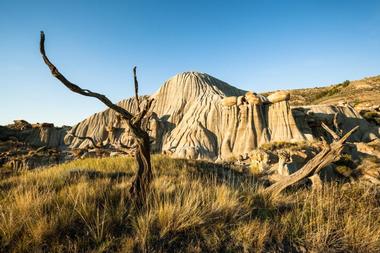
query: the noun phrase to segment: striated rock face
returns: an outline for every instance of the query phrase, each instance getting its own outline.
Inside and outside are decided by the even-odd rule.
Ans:
[[[30,146],[35,147],[40,147],[45,146],[49,148],[54,148],[65,147],[64,138],[70,128],[71,127],[54,127],[54,125],[49,123],[35,124],[31,124],[24,120],[15,120],[13,124],[6,126],[0,126],[0,141],[5,141],[9,139],[9,138],[13,138]]]
[[[71,159],[69,156],[69,152],[65,151],[66,147],[64,143],[64,138],[70,128],[68,127],[54,127],[54,125],[49,123],[35,124],[31,124],[23,120],[15,120],[13,124],[6,126],[0,126],[0,167],[5,166],[12,168],[15,171],[26,169],[31,169],[44,166],[61,163]]]
[[[360,115],[355,109],[348,105],[340,105],[336,106],[330,105],[312,105],[310,106],[305,106],[292,108],[292,111],[298,125],[302,132],[306,133],[314,137],[318,137],[323,136],[326,140],[331,137],[322,129],[321,122],[327,123],[332,129],[336,128],[333,122],[335,117],[336,124],[338,124],[338,128],[342,130],[343,133],[347,132],[359,124],[359,129],[354,134],[350,136],[349,141],[356,142],[368,142],[379,138],[380,134],[380,128],[373,124],[371,124]]]
[[[185,72],[170,79],[154,94],[149,98],[155,98],[151,108],[153,114],[149,121],[144,123],[152,138],[154,152],[162,152],[177,157],[199,159],[224,160],[246,154],[265,143],[276,141],[294,142],[315,139],[326,134],[319,128],[322,121],[332,126],[335,113],[339,113],[341,127],[345,132],[357,124],[361,124],[361,130],[352,137],[356,140],[368,140],[378,137],[378,129],[371,128],[368,123],[350,107],[328,106],[329,105],[291,108],[289,104],[289,92],[281,91],[271,94],[268,98],[258,94],[241,90],[206,74],[194,72]],[[123,130],[124,124],[110,109],[97,113],[74,126],[72,131],[79,136],[93,136],[97,142],[105,141],[111,131],[113,137],[111,142],[116,143],[121,142],[128,143],[128,133]],[[67,136],[65,141],[73,148],[86,148],[92,145],[86,140],[73,139]],[[119,104],[133,113],[137,110],[133,99],[128,99],[120,102]]]
[[[169,80],[151,97],[154,101],[151,109],[155,114],[146,124],[154,141],[153,148],[156,152],[162,152],[170,154],[175,157],[180,157],[196,159],[227,159],[242,154],[246,154],[261,144],[273,140],[298,141],[307,139],[297,128],[288,103],[289,95],[282,92],[275,99],[275,103],[269,102],[265,97],[238,89],[206,74],[191,72],[187,72],[175,76]],[[77,136],[93,136],[96,140],[103,141],[107,138],[110,126],[117,128],[124,125],[110,109],[96,114],[74,126],[73,130]],[[69,137],[67,140],[73,148],[84,148],[90,145],[89,141],[84,141],[77,139],[71,141]],[[132,112],[136,110],[133,98],[119,102],[122,106]],[[127,133],[122,133],[112,141],[127,143],[128,139]]]
[[[195,158],[214,158],[218,156],[218,149],[220,146],[220,140],[221,132],[225,130],[219,125],[224,125],[225,129],[227,124],[220,124],[219,118],[222,114],[226,114],[221,102],[225,97],[244,95],[245,91],[240,90],[208,75],[192,72],[188,72],[176,76],[167,81],[155,94],[150,97],[155,99],[150,110],[154,112],[153,116],[146,124],[154,141],[153,148],[156,152],[164,152],[173,154],[173,156]],[[118,120],[115,113],[110,110],[95,114],[72,128],[77,136],[92,136],[97,140],[105,140],[108,133],[106,128],[111,125],[114,127],[123,127],[123,122]],[[133,113],[137,110],[133,99],[126,99],[119,104]],[[70,147],[76,147],[83,148],[90,145],[89,141],[83,141],[76,139],[70,143]],[[128,142],[127,134],[123,133],[114,140],[116,143],[121,140],[124,144]],[[67,138],[68,143],[71,138]]]

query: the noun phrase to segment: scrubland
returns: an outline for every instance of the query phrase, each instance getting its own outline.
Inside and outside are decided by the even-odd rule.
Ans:
[[[0,252],[206,252],[380,252],[380,190],[354,183],[345,185],[333,183],[325,184],[322,190],[316,191],[306,188],[289,190],[276,199],[271,199],[263,193],[262,187],[252,177],[221,166],[209,163],[166,158],[162,156],[152,156],[155,177],[145,209],[137,209],[132,206],[128,196],[128,189],[134,173],[133,159],[123,157],[79,160],[53,167],[3,175],[0,180]]]

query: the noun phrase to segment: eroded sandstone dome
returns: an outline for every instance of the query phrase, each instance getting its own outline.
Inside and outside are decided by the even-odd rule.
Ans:
[[[311,128],[318,128],[318,122],[310,125],[309,118],[327,112],[327,122],[335,112],[341,112],[343,118],[353,118],[361,124],[361,130],[353,138],[360,139],[369,138],[363,132],[371,132],[373,136],[378,136],[379,130],[370,128],[358,115],[354,114],[350,108],[346,109],[327,105],[306,108],[298,107],[296,111],[289,107],[289,93],[285,91],[280,91],[271,95],[267,98],[252,91],[248,92],[234,87],[205,73],[193,72],[184,72],[173,77],[166,81],[156,93],[150,96],[154,101],[151,108],[152,116],[146,125],[154,142],[153,151],[168,153],[175,157],[198,159],[224,160],[248,153],[262,144],[273,141],[296,141],[313,140],[324,133]],[[108,109],[95,114],[74,126],[72,130],[77,136],[90,136],[99,141],[105,141],[111,128],[116,133],[111,141],[128,143],[128,133],[123,131],[124,126],[122,122],[113,111]],[[83,148],[90,145],[89,141],[66,137],[66,143],[73,148]],[[119,105],[134,113],[136,108],[133,98],[121,101]],[[343,119],[341,124],[346,125],[350,121]]]

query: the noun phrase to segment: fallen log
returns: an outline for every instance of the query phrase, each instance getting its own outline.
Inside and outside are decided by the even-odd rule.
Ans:
[[[300,169],[296,172],[292,174],[273,184],[264,190],[265,193],[269,194],[273,197],[277,196],[281,192],[288,187],[297,183],[306,178],[310,177],[315,174],[317,174],[324,168],[331,163],[340,159],[340,154],[343,149],[344,144],[351,134],[359,128],[359,126],[356,126],[342,137],[341,139],[336,139],[330,144],[325,144],[321,152],[316,155],[315,157],[310,160]]]

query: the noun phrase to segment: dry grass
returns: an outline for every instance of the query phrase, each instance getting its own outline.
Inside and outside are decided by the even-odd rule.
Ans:
[[[350,103],[356,106],[360,105],[361,106],[368,104],[377,105],[380,98],[380,76],[376,76],[354,81],[345,81],[339,84],[335,84],[328,86],[321,87],[321,83],[314,88],[298,89],[288,90],[290,93],[290,104],[296,106],[324,104],[337,104],[342,101]],[[266,96],[274,92],[261,93]]]
[[[133,161],[128,158],[110,158],[81,160],[50,168],[26,172],[0,179],[0,252],[185,252],[290,252],[300,252],[304,250],[316,252],[380,252],[380,195],[377,190],[354,184],[347,187],[332,184],[326,185],[322,191],[314,192],[307,190],[283,194],[279,200],[271,200],[262,194],[262,189],[240,174],[215,165],[192,161],[168,159],[161,156],[154,156],[153,161],[156,176],[153,183],[153,188],[145,210],[136,210],[130,206],[127,193],[133,174]]]

